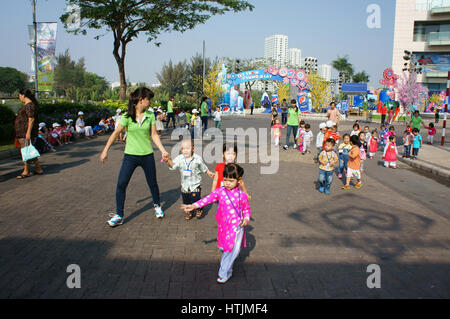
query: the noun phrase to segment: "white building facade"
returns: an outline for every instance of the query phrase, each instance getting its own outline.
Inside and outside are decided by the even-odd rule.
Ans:
[[[331,79],[331,75],[332,69],[331,65],[323,64],[318,67],[318,75],[322,77],[324,79],[329,82]]]
[[[392,68],[396,74],[401,75],[407,62],[403,58],[405,55],[405,50],[409,51],[418,56],[422,53],[450,53],[450,0],[396,0],[395,26]],[[447,72],[429,72],[418,76],[418,80],[431,91],[439,91],[446,90]]]
[[[264,59],[268,62],[274,61],[275,66],[285,66],[288,62],[288,36],[284,35],[274,35],[265,39]]]
[[[290,65],[296,68],[300,68],[302,65],[302,53],[301,49],[295,48],[290,48],[289,50],[288,48],[289,61],[289,65]]]

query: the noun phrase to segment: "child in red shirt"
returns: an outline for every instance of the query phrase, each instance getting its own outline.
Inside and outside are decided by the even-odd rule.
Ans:
[[[231,145],[225,142],[223,145],[223,156],[224,162],[217,164],[215,170],[215,176],[212,185],[211,193],[217,189],[223,187],[223,174],[226,164],[235,163],[237,155],[237,144],[235,143]],[[241,178],[239,186],[247,195],[250,200],[251,196],[248,193],[243,180]]]
[[[428,141],[427,144],[432,145],[433,143],[433,139],[436,134],[436,130],[433,123],[429,123],[429,126],[424,128],[427,129],[428,129],[428,138],[427,136]]]

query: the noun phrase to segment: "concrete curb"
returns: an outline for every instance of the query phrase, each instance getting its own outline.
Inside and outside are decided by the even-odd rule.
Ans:
[[[434,165],[427,163],[418,159],[414,160],[398,157],[399,161],[409,165],[409,166],[414,167],[433,174],[439,176],[449,179],[450,179],[450,170],[434,166]]]

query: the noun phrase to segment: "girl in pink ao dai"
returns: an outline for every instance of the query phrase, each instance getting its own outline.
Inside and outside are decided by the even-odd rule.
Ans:
[[[241,246],[246,247],[246,243],[244,227],[248,225],[251,213],[248,197],[238,186],[245,171],[239,165],[232,163],[225,166],[223,174],[223,187],[218,188],[209,195],[191,205],[182,205],[181,208],[187,212],[201,208],[216,201],[220,202],[218,208],[216,215],[218,230],[217,236],[219,249],[223,252],[217,279],[217,283],[225,283],[231,278],[233,264],[240,252]]]

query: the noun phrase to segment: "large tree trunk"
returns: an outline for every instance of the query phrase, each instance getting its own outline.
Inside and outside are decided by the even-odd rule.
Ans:
[[[127,87],[125,71],[125,64],[124,66],[126,51],[126,44],[128,43],[120,39],[121,35],[121,31],[119,29],[117,32],[113,32],[114,36],[114,47],[113,54],[116,60],[118,66],[120,79],[120,92],[119,99],[124,102],[127,98]],[[121,56],[119,53],[119,49],[121,49]]]

